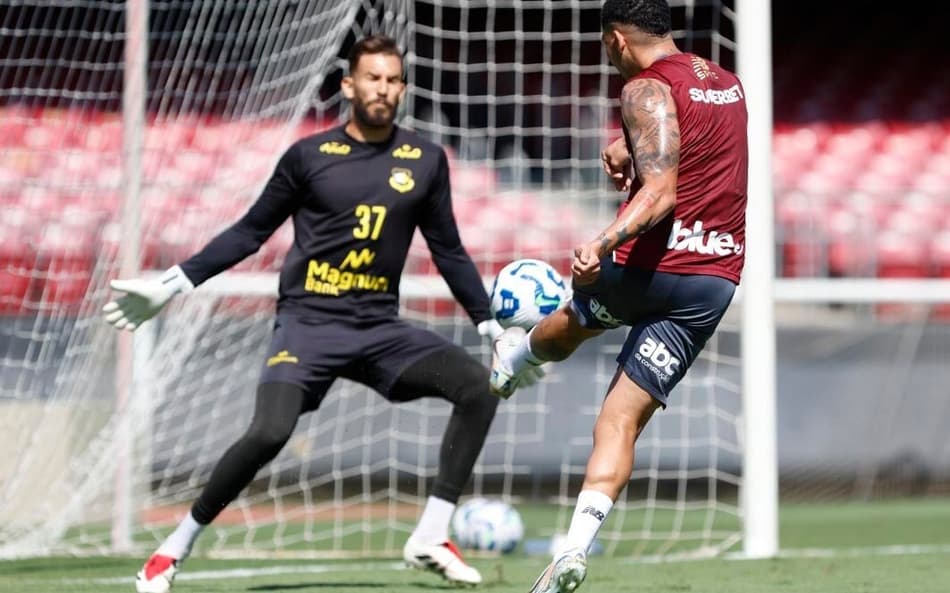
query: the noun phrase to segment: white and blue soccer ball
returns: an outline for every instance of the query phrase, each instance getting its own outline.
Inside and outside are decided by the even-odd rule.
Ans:
[[[545,317],[559,308],[567,301],[568,293],[566,283],[554,267],[545,261],[534,259],[518,259],[508,264],[497,273],[491,292],[491,311],[496,320],[504,327],[519,326],[527,330],[531,328]]]
[[[520,515],[516,509],[509,504],[499,500],[483,498],[475,498],[467,501],[458,507],[452,519],[452,526],[456,543],[461,547],[467,549],[487,551],[495,551],[506,554],[516,549],[524,535],[524,526]]]

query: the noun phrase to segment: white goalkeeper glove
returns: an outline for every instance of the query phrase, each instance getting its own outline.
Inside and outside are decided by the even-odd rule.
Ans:
[[[133,331],[157,314],[174,295],[194,291],[194,286],[178,265],[174,266],[161,275],[158,279],[150,280],[141,279],[123,280],[114,280],[110,282],[111,288],[125,294],[106,304],[102,309],[105,321],[119,329]]]
[[[546,373],[545,367],[548,364],[542,365],[528,365],[526,369],[522,371],[519,382],[519,386],[530,387],[534,385],[544,377]],[[495,319],[491,319],[480,322],[477,326],[477,330],[480,335],[488,338],[490,342],[494,342],[505,330]]]
[[[487,337],[492,342],[500,336],[504,332],[504,328],[494,319],[490,319],[480,322],[476,327],[479,335]]]

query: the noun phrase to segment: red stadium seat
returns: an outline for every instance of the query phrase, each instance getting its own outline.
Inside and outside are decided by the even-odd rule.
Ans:
[[[935,174],[944,180],[945,188],[950,184],[950,143],[947,144],[942,151],[933,153],[929,155],[925,158],[925,165],[919,168],[925,172]],[[943,195],[947,195],[945,191]]]
[[[916,211],[902,204],[903,207],[896,207],[894,212],[887,220],[884,230],[908,234],[915,233],[919,235],[931,234],[940,230],[944,220],[933,215],[938,211]]]
[[[811,195],[798,191],[792,191],[778,194],[775,207],[775,218],[781,230],[790,231],[802,227],[812,226],[824,216],[824,209],[823,202]]]
[[[858,277],[874,275],[874,261],[875,254],[868,248],[869,240],[874,234],[874,226],[851,210],[843,209],[836,209],[828,218],[829,243],[827,256],[828,260],[828,271],[831,276]]]
[[[871,168],[855,177],[853,184],[854,189],[883,197],[893,197],[898,196],[909,187],[909,176],[907,171],[899,169],[882,170]]]
[[[193,137],[192,144],[198,151],[207,153],[228,151],[235,146],[243,145],[248,137],[252,124],[240,122],[211,122],[203,122],[203,123],[195,128]]]
[[[61,129],[53,125],[36,122],[25,130],[22,137],[22,141],[24,146],[34,151],[45,152],[63,148],[64,143]]]
[[[929,246],[925,235],[912,232],[887,231],[877,235],[874,245],[876,251],[877,267],[877,276],[885,278],[897,278],[904,277],[915,278],[926,277],[930,275],[930,262],[928,258]]]
[[[481,167],[469,165],[461,165],[456,162],[450,169],[450,178],[453,194],[470,195],[481,197],[492,197],[496,190],[496,176],[494,170],[488,167]]]
[[[917,173],[911,179],[909,189],[937,196],[946,196],[950,185],[950,180],[944,173],[929,170]]]
[[[909,165],[911,169],[918,167],[921,161],[938,149],[943,136],[943,131],[937,122],[923,123],[894,123],[890,125],[891,131],[884,139],[880,153],[897,162]]]
[[[39,270],[44,278],[41,301],[45,307],[64,307],[67,311],[76,312],[86,293],[95,264],[94,247],[94,240],[97,227],[86,227],[78,225],[70,225],[59,222],[52,222],[43,229],[38,249]]]
[[[825,153],[841,156],[849,155],[853,158],[859,158],[872,154],[880,149],[889,132],[884,122],[872,121],[867,123],[857,124],[839,124],[833,128],[833,132],[829,137],[825,146]]]
[[[192,187],[209,183],[215,176],[219,159],[217,153],[190,150],[178,152],[170,166],[178,179],[184,180],[186,186]],[[177,184],[167,179],[162,179],[163,183]]]
[[[90,125],[84,132],[81,137],[81,146],[90,151],[104,153],[113,153],[117,155],[121,152],[123,139],[122,126],[122,120],[117,116],[104,117],[93,125]]]
[[[178,149],[185,148],[191,145],[199,122],[196,118],[180,118],[173,120],[152,120],[147,124],[144,142],[146,152],[173,152]]]
[[[22,147],[25,143],[25,135],[32,123],[28,112],[15,108],[8,107],[4,108],[0,108],[0,127],[4,131],[0,136],[0,147],[7,149],[15,147]]]
[[[295,131],[289,134],[283,122],[257,122],[247,128],[243,145],[254,151],[269,153],[273,157],[280,154],[294,142],[302,136]]]
[[[835,166],[832,160],[818,160],[813,168],[800,172],[793,187],[809,194],[821,196],[830,196],[839,195],[850,190],[854,184],[855,171],[850,168]]]
[[[916,233],[889,231],[877,235],[874,245],[876,249],[877,265],[877,275],[882,278],[923,278],[929,276],[931,271],[931,263],[928,256],[929,246],[925,237]],[[899,303],[884,303],[876,305],[876,310],[879,316],[886,319],[897,318],[905,319],[920,317],[922,306]]]
[[[826,239],[819,234],[800,234],[785,237],[781,246],[782,264],[782,276],[789,277],[805,277],[824,276],[827,268],[826,255]]]
[[[23,312],[31,308],[31,295],[33,291],[36,262],[36,257],[31,247],[31,242],[27,233],[22,226],[14,226],[6,224],[0,226],[0,315],[15,315]],[[5,212],[5,221],[9,212]]]

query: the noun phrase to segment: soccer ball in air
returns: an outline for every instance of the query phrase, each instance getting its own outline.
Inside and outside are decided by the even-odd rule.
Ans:
[[[524,535],[524,526],[519,513],[514,507],[502,501],[483,498],[474,498],[462,504],[453,515],[452,526],[456,543],[463,548],[504,553],[510,553],[517,547]]]
[[[567,287],[561,275],[548,263],[538,259],[518,259],[508,264],[500,270],[495,279],[491,293],[491,310],[496,320],[504,327],[519,326],[527,330],[531,328],[546,316],[558,309],[568,299]]]

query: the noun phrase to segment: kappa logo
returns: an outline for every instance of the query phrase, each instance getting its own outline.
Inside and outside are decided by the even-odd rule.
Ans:
[[[392,152],[392,157],[402,159],[417,160],[422,157],[422,150],[418,147],[413,147],[408,144],[404,144],[396,149]]]
[[[353,148],[350,145],[341,143],[334,141],[323,142],[319,148],[320,153],[344,156],[349,154]]]
[[[602,522],[605,518],[605,513],[597,509],[592,506],[586,506],[581,512],[581,514],[589,514],[598,520]]]
[[[282,350],[267,360],[267,366],[272,367],[282,363],[298,364],[299,360],[296,356],[290,355],[288,350]]]
[[[605,326],[610,327],[619,327],[621,322],[608,312],[605,306],[598,301],[597,299],[591,298],[589,305],[590,311],[599,322]]]
[[[711,69],[705,60],[698,56],[692,56],[691,63],[694,73],[699,80],[704,80],[707,78],[717,79],[718,75]]]
[[[676,373],[677,369],[680,365],[680,360],[673,355],[662,341],[655,340],[650,337],[646,337],[644,342],[640,347],[635,357],[662,380],[667,380]]]
[[[389,184],[392,188],[401,193],[405,193],[410,191],[415,187],[415,182],[412,176],[412,171],[404,168],[393,168],[389,180]]]

